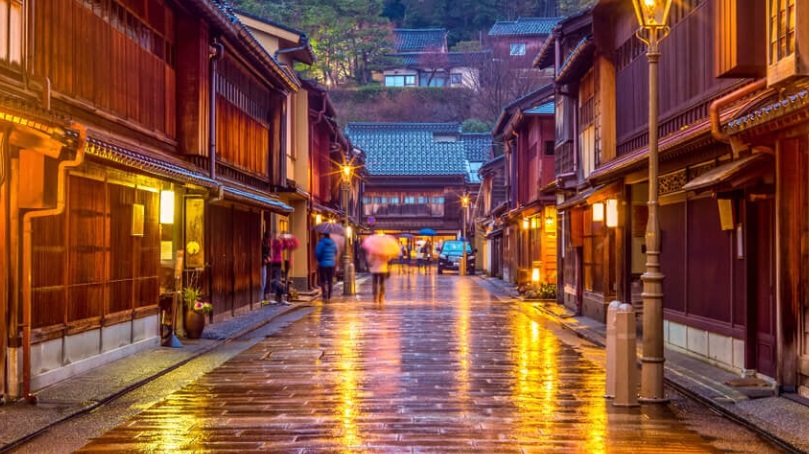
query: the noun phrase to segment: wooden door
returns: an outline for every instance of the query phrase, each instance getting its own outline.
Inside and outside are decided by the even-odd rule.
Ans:
[[[234,305],[234,279],[233,274],[234,270],[233,241],[233,208],[211,205],[207,212],[209,221],[206,225],[210,226],[208,231],[207,242],[210,247],[210,263],[211,297],[215,314],[228,313],[233,313]]]
[[[774,227],[774,201],[770,199],[748,204],[751,210],[747,243],[750,249],[749,266],[751,267],[750,312],[751,317],[748,323],[748,367],[770,377],[776,377],[777,353],[776,330]]]

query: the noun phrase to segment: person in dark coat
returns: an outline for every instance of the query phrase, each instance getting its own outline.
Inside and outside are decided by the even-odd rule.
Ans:
[[[267,304],[269,301],[269,295],[268,276],[272,272],[269,270],[271,259],[272,235],[270,231],[265,231],[264,234],[261,246],[261,275],[260,273],[261,281],[261,292],[262,304]]]
[[[317,261],[321,288],[324,301],[329,303],[332,293],[333,279],[334,275],[338,250],[337,244],[331,239],[329,234],[326,232],[316,245],[315,253],[315,257]]]

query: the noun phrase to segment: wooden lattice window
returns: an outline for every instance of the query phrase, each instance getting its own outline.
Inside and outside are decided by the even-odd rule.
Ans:
[[[771,0],[770,4],[769,19],[770,23],[769,32],[770,33],[769,40],[770,49],[769,58],[769,63],[773,64],[786,57],[795,53],[795,0]]]

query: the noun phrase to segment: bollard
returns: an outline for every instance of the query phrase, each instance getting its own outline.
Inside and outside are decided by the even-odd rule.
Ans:
[[[636,354],[636,329],[634,308],[629,304],[621,304],[616,312],[615,334],[616,340],[615,362],[616,366],[615,385],[615,396],[613,404],[617,406],[638,406],[637,391],[638,376]]]
[[[621,305],[621,301],[612,301],[608,307],[606,319],[606,391],[604,397],[610,399],[615,397],[615,360],[616,340],[615,335],[616,313]]]

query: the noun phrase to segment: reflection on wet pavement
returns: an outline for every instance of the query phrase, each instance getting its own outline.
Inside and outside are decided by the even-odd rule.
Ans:
[[[682,425],[664,405],[617,409],[604,399],[604,369],[584,356],[581,350],[560,341],[553,328],[521,312],[520,304],[498,300],[472,277],[407,274],[392,276],[388,282],[387,301],[379,308],[372,304],[369,286],[360,285],[358,298],[333,302],[234,358],[202,378],[87,445],[83,451],[141,451],[148,452],[211,451],[307,452],[374,451],[408,452],[477,450],[483,452],[715,452],[708,442]]]

